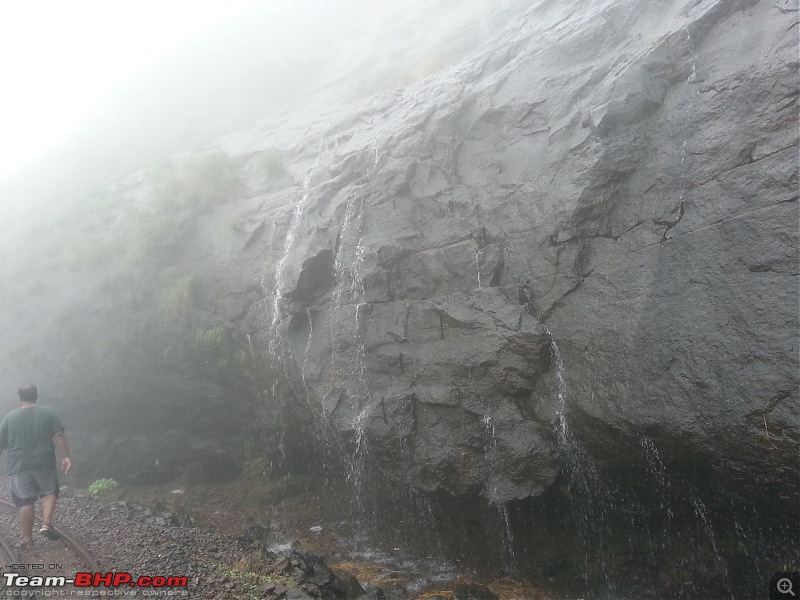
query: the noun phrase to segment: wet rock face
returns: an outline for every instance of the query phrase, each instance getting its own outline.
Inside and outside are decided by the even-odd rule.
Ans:
[[[264,420],[288,419],[283,443],[310,448],[311,431],[341,453],[357,477],[374,467],[420,489],[484,496],[500,502],[539,495],[552,485],[561,467],[557,423],[564,421],[598,463],[626,462],[644,435],[668,467],[683,470],[697,483],[746,502],[796,503],[798,491],[782,473],[795,466],[798,440],[797,289],[797,13],[780,1],[726,0],[680,3],[605,0],[559,3],[502,2],[502,18],[472,56],[408,87],[382,92],[352,107],[291,120],[271,132],[242,132],[220,142],[234,160],[248,194],[198,218],[181,258],[203,281],[202,307],[193,319],[234,332],[224,341],[246,354],[239,380],[199,383],[213,363],[196,361],[189,385],[185,358],[179,376],[161,375],[191,390],[157,406],[180,439],[188,435],[204,439],[200,455],[216,457],[242,432],[260,435]],[[277,152],[283,162],[280,177],[264,174],[264,155]],[[132,404],[124,423],[140,425],[160,412],[137,414]],[[149,444],[133,434],[124,442],[135,448]],[[166,467],[181,470],[193,451]],[[87,395],[83,415],[98,403]],[[152,458],[173,454],[166,444]],[[97,439],[98,453],[112,442]]]
[[[549,342],[540,325],[515,299],[508,299],[501,289],[476,290],[435,296],[429,299],[347,304],[325,310],[324,305],[312,308],[309,329],[288,334],[298,337],[294,352],[303,351],[303,372],[310,393],[318,400],[324,419],[345,436],[355,439],[365,435],[363,453],[385,461],[385,467],[397,476],[408,477],[418,486],[430,490],[443,488],[460,493],[482,493],[499,497],[525,496],[539,492],[541,483],[554,475],[554,455],[549,444],[550,428],[531,419],[536,415],[529,400],[537,382],[549,369]]]
[[[367,459],[418,488],[483,495],[500,501],[540,494],[559,472],[553,421],[561,409],[556,395],[552,340],[563,354],[567,421],[593,451],[615,444],[611,430],[628,437],[648,434],[668,451],[711,454],[747,495],[771,478],[765,464],[787,464],[797,444],[797,279],[797,67],[793,13],[775,3],[722,1],[685,5],[606,2],[532,7],[474,58],[409,88],[383,93],[358,108],[314,123],[300,142],[284,131],[267,140],[232,139],[229,147],[277,147],[294,159],[294,180],[307,183],[260,196],[249,223],[254,232],[269,222],[271,233],[243,249],[242,256],[268,258],[264,289],[280,312],[253,320],[275,324],[259,330],[260,341],[277,340],[288,372],[294,372],[325,433],[350,442],[354,464]]]

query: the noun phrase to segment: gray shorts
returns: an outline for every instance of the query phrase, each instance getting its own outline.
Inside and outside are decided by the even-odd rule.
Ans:
[[[59,492],[59,488],[56,469],[42,469],[40,470],[21,471],[10,475],[10,483],[12,499],[15,506],[20,507],[34,504],[37,499],[47,495],[54,494],[58,496]]]

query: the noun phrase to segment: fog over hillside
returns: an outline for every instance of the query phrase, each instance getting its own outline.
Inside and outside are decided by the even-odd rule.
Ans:
[[[309,492],[312,511],[299,529],[323,550],[386,552],[422,571],[438,560],[493,583],[511,576],[545,590],[534,598],[766,598],[771,573],[798,569],[800,408],[798,292],[798,11],[788,0],[354,1],[270,3],[195,40],[117,90],[104,107],[51,154],[5,183],[0,257],[0,408],[12,409],[16,385],[32,380],[63,417],[77,466],[69,477],[80,485],[112,477],[125,487],[182,486],[206,499],[206,485],[227,490],[236,502],[212,509],[258,527],[270,544],[293,544],[292,529],[272,525],[286,514],[277,502]],[[396,587],[386,600],[412,600]]]
[[[403,87],[453,65],[474,51],[510,19],[519,1],[468,0],[464,2],[411,0],[389,3],[354,0],[335,2],[307,0],[300,2],[270,2],[185,44],[159,63],[125,83],[107,99],[98,111],[48,154],[0,185],[0,210],[46,202],[60,202],[70,196],[77,196],[137,170],[151,168],[176,153],[194,152],[212,145],[217,138],[247,127],[267,131],[307,111],[332,110],[385,90]]]

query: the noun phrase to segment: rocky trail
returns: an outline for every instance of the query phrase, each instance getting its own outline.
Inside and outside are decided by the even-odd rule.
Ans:
[[[57,522],[79,538],[100,563],[102,571],[127,572],[136,576],[187,576],[188,586],[147,592],[167,597],[307,600],[316,598],[349,600],[434,599],[486,600],[519,598],[546,600],[550,596],[512,580],[481,582],[479,578],[448,565],[409,561],[400,555],[359,549],[356,541],[340,539],[352,525],[344,522],[320,524],[339,504],[319,502],[318,494],[299,494],[282,500],[269,511],[269,521],[247,506],[246,498],[252,483],[245,480],[238,485],[176,488],[169,486],[113,489],[100,495],[66,487],[58,504]],[[21,554],[20,562],[43,566],[63,555],[57,543],[36,536],[33,546]],[[349,531],[357,539],[358,531]]]

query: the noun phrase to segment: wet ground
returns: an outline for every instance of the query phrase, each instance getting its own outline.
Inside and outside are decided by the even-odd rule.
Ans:
[[[431,600],[450,599],[551,600],[555,597],[512,580],[486,580],[462,566],[431,557],[412,559],[399,547],[372,547],[365,538],[359,520],[359,508],[347,491],[330,486],[311,490],[306,480],[288,479],[266,485],[260,478],[244,477],[224,485],[118,486],[95,496],[85,489],[64,485],[55,520],[81,540],[106,571],[129,572],[134,576],[188,576],[187,598],[322,598],[327,597],[356,598],[359,592],[336,590],[354,580],[374,598]],[[63,547],[36,536],[33,546],[20,559],[37,564],[65,563],[58,573],[46,566],[35,575],[50,576],[79,569]],[[332,586],[316,586],[311,582],[328,568],[338,579]],[[172,590],[174,596],[183,596],[184,588]],[[7,493],[3,477],[0,494]]]
[[[468,520],[469,514],[449,505],[426,521],[424,509],[405,513],[397,496],[381,504],[356,498],[348,484],[300,477],[269,478],[245,475],[225,484],[170,484],[158,486],[119,486],[94,495],[85,489],[64,485],[55,521],[75,534],[97,558],[104,570],[151,576],[187,575],[190,598],[254,598],[310,600],[317,598],[358,598],[359,590],[380,592],[386,600],[493,600],[573,600],[587,595],[565,588],[571,579],[564,571],[532,570],[526,580],[470,559],[468,551],[453,540],[466,540],[473,529],[479,544],[488,530]],[[698,557],[686,554],[696,536],[687,538],[664,556],[685,555],[687,564],[679,573],[688,584],[676,591],[670,580],[662,584],[652,578],[670,575],[667,563],[641,556],[635,575],[611,587],[595,589],[589,596],[606,600],[680,598],[755,598],[746,592],[709,593],[696,585],[709,577],[698,569],[718,566],[720,556]],[[59,572],[36,573],[47,576],[75,570],[70,558],[59,545],[37,538],[33,547],[21,559],[34,564],[65,564]],[[547,536],[541,530],[525,538],[550,554],[569,546],[564,531]],[[342,584],[356,582],[347,593],[319,582],[335,575]],[[620,566],[612,561],[599,566],[611,572]],[[616,557],[620,564],[635,564],[626,556]],[[0,494],[8,494],[5,478],[1,478]],[[730,578],[742,577],[742,566]],[[452,536],[453,530],[460,530],[461,537]]]

